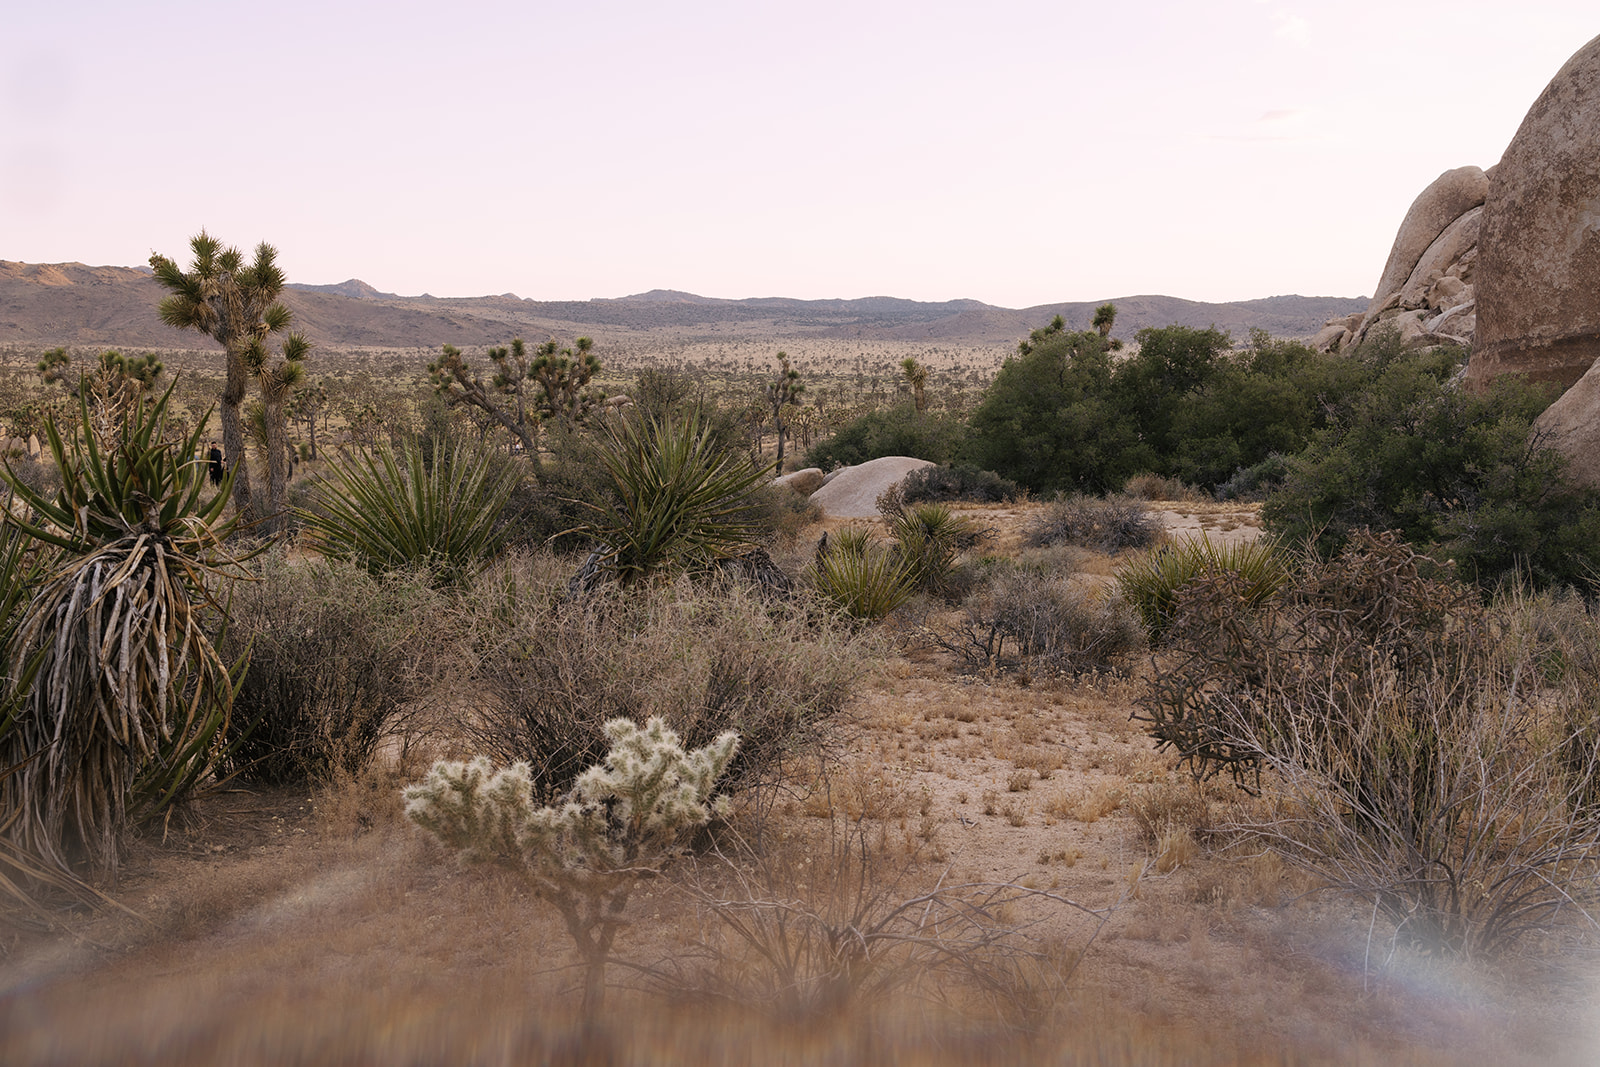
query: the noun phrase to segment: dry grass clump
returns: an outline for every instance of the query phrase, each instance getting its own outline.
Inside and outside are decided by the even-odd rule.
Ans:
[[[1122,490],[1126,496],[1140,500],[1197,503],[1211,500],[1205,493],[1174,478],[1147,472],[1130,477]]]
[[[1129,549],[1147,549],[1159,543],[1164,535],[1164,527],[1158,516],[1152,513],[1141,500],[1128,496],[1093,497],[1081,494],[1058,497],[1047,504],[1028,532],[1027,543],[1031,548],[1065,544],[1091,548],[1109,555]]]
[[[463,726],[475,750],[504,763],[528,761],[537,793],[545,800],[566,790],[579,772],[598,761],[606,750],[601,724],[618,716],[636,722],[659,716],[691,747],[702,747],[726,729],[738,731],[743,743],[728,773],[735,792],[778,781],[791,760],[841,740],[842,713],[855,682],[876,653],[875,638],[802,601],[773,603],[735,585],[711,590],[688,582],[644,583],[630,589],[603,588],[577,600],[567,601],[542,567],[519,556],[491,568],[480,581],[461,621],[478,663],[464,699],[472,709]]]

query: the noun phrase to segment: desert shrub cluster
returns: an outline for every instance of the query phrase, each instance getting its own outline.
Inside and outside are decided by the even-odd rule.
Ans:
[[[1042,514],[1031,525],[1027,534],[1027,545],[1034,547],[1076,545],[1111,554],[1130,549],[1148,549],[1162,539],[1164,532],[1160,517],[1153,514],[1142,499],[1130,495],[1098,497],[1076,493],[1059,495],[1047,504]]]
[[[1359,533],[1332,562],[1308,554],[1291,578],[1263,597],[1238,570],[1212,568],[1180,587],[1169,622],[1169,652],[1159,659],[1138,714],[1160,746],[1173,750],[1199,779],[1226,772],[1239,784],[1278,798],[1277,814],[1233,827],[1385,912],[1399,937],[1439,952],[1489,955],[1571,916],[1584,922],[1600,880],[1600,827],[1592,804],[1600,774],[1590,658],[1582,652],[1600,633],[1569,599],[1512,595],[1492,604],[1394,534]]]
[[[473,749],[504,763],[527,762],[537,796],[547,799],[568,790],[578,774],[605,754],[604,723],[615,718],[659,718],[695,748],[729,729],[738,732],[742,745],[729,770],[729,781],[739,789],[774,783],[788,763],[839,736],[852,685],[872,653],[872,642],[803,599],[776,603],[741,585],[705,586],[686,579],[629,590],[609,585],[573,601],[564,598],[565,576],[515,555],[492,567],[471,596],[464,623],[476,668],[464,699],[471,712],[463,724]]]
[[[249,662],[235,693],[223,771],[248,780],[273,783],[326,781],[338,771],[357,776],[373,761],[378,745],[412,719],[448,668],[449,600],[434,588],[428,568],[372,576],[363,567],[333,559],[289,560],[279,548],[251,562],[249,581],[235,583],[223,614],[214,620],[216,646],[225,658]]]

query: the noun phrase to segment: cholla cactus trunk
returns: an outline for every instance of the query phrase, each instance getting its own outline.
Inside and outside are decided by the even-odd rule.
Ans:
[[[738,750],[739,736],[727,731],[704,748],[685,753],[676,734],[654,717],[642,729],[625,719],[610,720],[603,728],[613,744],[604,761],[583,773],[560,806],[533,807],[531,769],[524,762],[496,772],[484,756],[468,762],[438,762],[424,781],[405,790],[407,816],[471,861],[494,862],[525,873],[541,896],[557,908],[585,966],[583,1010],[590,1017],[603,1005],[605,969],[628,901],[639,880],[655,875],[680,847],[684,833],[726,810],[726,797],[712,798],[712,789]]]

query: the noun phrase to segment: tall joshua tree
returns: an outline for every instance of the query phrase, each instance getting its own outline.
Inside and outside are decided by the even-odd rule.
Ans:
[[[915,408],[916,412],[920,414],[924,412],[926,407],[926,387],[928,372],[926,366],[919,364],[914,358],[908,357],[902,361],[901,366],[904,377],[912,389]]]
[[[264,242],[256,247],[254,262],[247,264],[238,248],[226,247],[203,230],[189,242],[194,259],[187,272],[167,257],[153,253],[149,261],[157,281],[172,294],[161,301],[159,315],[167,325],[207,334],[225,348],[226,376],[220,407],[225,461],[234,474],[232,493],[237,514],[248,521],[254,517],[241,407],[252,376],[246,355],[255,347],[263,345],[269,335],[286,331],[292,318],[289,309],[277,300],[285,285],[284,273],[276,266],[276,248]]]

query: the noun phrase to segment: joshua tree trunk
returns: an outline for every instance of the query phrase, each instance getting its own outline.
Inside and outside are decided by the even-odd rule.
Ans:
[[[248,379],[242,356],[230,350],[227,354],[227,375],[220,408],[225,464],[235,472],[232,493],[234,505],[241,525],[247,525],[255,519],[245,445],[241,409]]]
[[[287,388],[282,386],[274,387],[263,380],[262,385],[268,460],[268,490],[264,532],[269,536],[274,536],[283,530],[286,523],[288,456],[289,445],[284,412]]]

